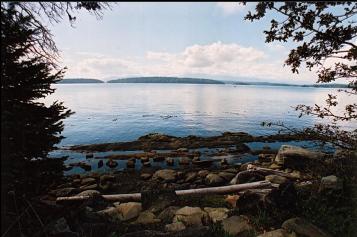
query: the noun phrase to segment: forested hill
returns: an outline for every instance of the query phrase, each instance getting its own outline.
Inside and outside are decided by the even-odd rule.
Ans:
[[[112,80],[108,81],[108,83],[174,83],[193,84],[225,84],[224,82],[210,79],[190,78],[167,77],[166,77],[137,77],[133,78],[128,78]]]
[[[64,79],[58,82],[60,84],[68,84],[85,83],[103,83],[105,82],[97,79],[80,78],[72,78],[74,79],[70,78],[72,79]]]

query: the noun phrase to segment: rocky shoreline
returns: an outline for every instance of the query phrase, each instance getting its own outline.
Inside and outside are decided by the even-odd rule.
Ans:
[[[205,166],[183,166],[178,169],[155,169],[145,166],[138,172],[134,170],[114,171],[107,173],[90,173],[70,175],[63,178],[62,182],[53,184],[41,198],[41,203],[59,209],[67,210],[66,215],[59,215],[51,222],[48,234],[55,236],[210,236],[257,236],[261,237],[278,236],[302,236],[315,237],[332,235],[297,214],[299,198],[307,193],[341,192],[343,186],[340,178],[333,174],[329,166],[336,160],[336,155],[327,154],[289,145],[284,145],[277,151],[265,149],[259,151],[258,160],[253,162],[229,164],[222,158],[220,167]],[[139,154],[107,157],[108,160],[127,159],[129,168],[131,161],[144,163],[146,159],[161,157],[167,162],[172,156],[186,157],[189,162],[199,161],[200,154],[192,152],[188,149],[198,148],[198,141],[189,137],[179,138],[162,135],[143,136],[136,142],[79,146],[70,148],[87,152],[111,150],[145,150]],[[257,181],[267,180],[272,187],[260,189],[250,189],[234,193],[180,197],[175,195],[174,190],[194,189],[256,182]],[[237,146],[232,150],[227,149],[224,153],[250,152],[241,144],[249,139],[257,141],[258,139],[243,133],[236,134],[227,133],[214,138],[198,138],[202,146],[214,147]],[[121,194],[130,194],[141,193],[141,201],[110,202],[100,195]],[[259,218],[264,219],[262,211],[272,213],[281,212],[275,221],[265,220],[273,223],[261,225]],[[72,196],[88,197],[80,201],[55,201],[60,197],[74,197]],[[153,149],[176,149],[170,152],[158,155]],[[96,158],[90,154],[90,158]]]

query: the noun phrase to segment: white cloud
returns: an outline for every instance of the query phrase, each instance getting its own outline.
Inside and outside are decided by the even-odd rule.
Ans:
[[[277,59],[273,52],[268,48],[264,51],[251,47],[246,47],[235,43],[227,44],[220,42],[215,42],[210,44],[189,46],[180,52],[174,53],[148,51],[144,57],[136,58],[119,58],[107,56],[96,56],[90,57],[87,53],[85,57],[82,53],[77,54],[76,60],[65,60],[65,64],[69,67],[67,77],[92,77],[101,79],[111,77],[150,76],[182,76],[197,75],[202,77],[218,79],[224,77],[249,77],[262,79],[272,81],[287,81],[292,78],[303,78],[307,79],[312,74],[304,72],[298,75],[293,75],[288,67],[283,68],[284,58]]]
[[[216,6],[222,9],[224,13],[224,14],[229,15],[234,14],[240,11],[246,7],[241,3],[237,2],[219,2],[215,4],[217,5]]]

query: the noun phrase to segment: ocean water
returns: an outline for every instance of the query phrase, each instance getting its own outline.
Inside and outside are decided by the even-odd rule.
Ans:
[[[319,121],[315,118],[310,116],[298,117],[299,113],[295,111],[293,107],[299,104],[313,105],[318,104],[324,104],[327,94],[334,92],[338,89],[322,88],[283,87],[261,86],[213,85],[167,84],[63,84],[55,85],[56,92],[40,101],[49,104],[56,100],[63,101],[65,106],[71,109],[75,114],[66,119],[63,134],[65,138],[58,146],[60,147],[79,144],[101,143],[133,140],[143,135],[155,132],[178,136],[194,135],[203,136],[218,135],[226,131],[236,132],[241,131],[256,135],[263,135],[275,133],[276,129],[259,126],[264,121],[281,121],[292,127],[299,128],[310,126]],[[355,121],[342,124],[346,129],[357,129],[357,123]],[[342,104],[351,102],[351,98],[340,93]]]

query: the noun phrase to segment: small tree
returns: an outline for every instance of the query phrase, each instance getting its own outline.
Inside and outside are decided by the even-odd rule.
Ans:
[[[250,12],[245,16],[246,20],[254,21],[265,17],[269,11],[277,13],[284,18],[279,22],[272,18],[271,25],[269,30],[264,31],[267,44],[274,41],[285,42],[290,40],[296,43],[297,47],[291,50],[288,57],[285,61],[286,65],[290,66],[293,73],[299,73],[299,69],[304,65],[310,70],[316,69],[318,78],[316,83],[328,83],[340,79],[344,80],[348,82],[349,88],[341,91],[348,94],[349,96],[356,97],[357,93],[357,49],[356,41],[357,31],[357,24],[356,20],[357,12],[357,4],[353,2],[287,2],[283,3],[269,2],[262,2],[257,4],[254,13]],[[357,145],[357,129],[350,131],[342,130],[338,122],[345,121],[356,121],[357,117],[357,103],[352,103],[345,105],[345,109],[343,113],[337,113],[334,109],[339,103],[337,99],[337,95],[329,94],[326,100],[326,105],[297,105],[295,109],[300,112],[300,116],[309,115],[330,119],[329,123],[319,123],[311,128],[307,128],[302,131],[292,130],[290,131],[315,138],[322,141],[329,142],[346,149],[356,149]],[[284,126],[284,124],[268,123],[269,126],[273,125]]]

